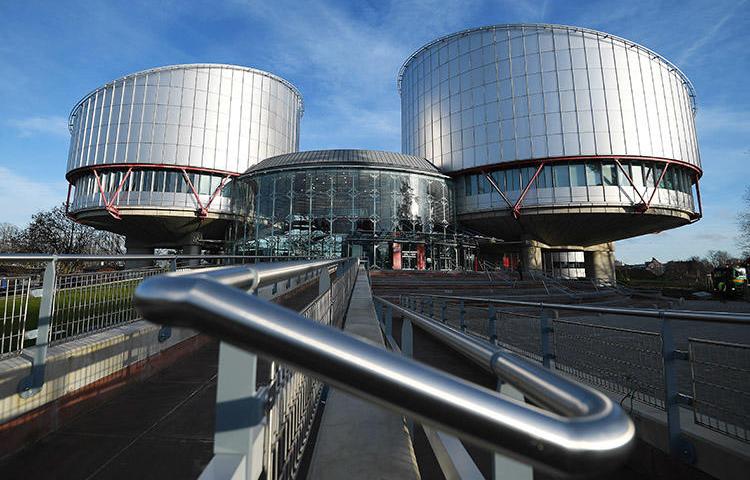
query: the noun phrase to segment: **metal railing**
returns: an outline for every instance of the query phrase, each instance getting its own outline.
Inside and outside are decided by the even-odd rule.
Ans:
[[[167,272],[212,267],[221,265],[264,262],[274,260],[296,260],[296,257],[213,255],[68,255],[0,254],[0,264],[27,267],[28,274],[0,278],[0,358],[20,354],[23,349],[41,344],[55,344],[111,327],[125,324],[140,318],[131,303],[134,289],[144,278]],[[45,327],[46,342],[39,338],[40,326]],[[148,263],[148,266],[128,267],[132,262]],[[40,325],[41,319],[47,325]]]
[[[574,473],[585,473],[611,469],[626,459],[634,438],[634,427],[623,410],[597,391],[567,380],[509,354],[487,351],[494,369],[515,385],[519,385],[556,414],[510,400],[496,393],[364,342],[328,325],[310,321],[302,315],[246,293],[255,283],[243,283],[217,269],[206,274],[170,275],[146,279],[136,290],[135,304],[144,317],[159,323],[195,328],[213,335],[237,348],[262,355],[306,373],[330,385],[496,451],[502,452],[546,470]],[[234,468],[247,465],[246,478],[258,478],[263,469],[249,467],[256,464],[253,442],[249,441],[233,456],[214,456],[216,462],[225,461]],[[244,275],[237,271],[237,277],[264,278],[264,272],[247,268]],[[453,337],[456,348],[462,345],[460,337]]]
[[[496,344],[508,347],[528,358],[540,361],[546,366],[576,377],[587,383],[624,396],[622,401],[638,401],[665,411],[667,415],[670,451],[688,461],[693,461],[692,449],[680,428],[680,406],[691,408],[696,424],[705,426],[733,438],[746,442],[750,440],[750,417],[747,406],[750,401],[750,346],[702,339],[690,338],[688,350],[676,348],[673,322],[697,321],[723,325],[750,326],[750,315],[733,313],[629,308],[536,302],[516,300],[445,295],[401,295],[400,303],[410,310],[469,331]],[[656,321],[653,331],[630,328],[559,318],[560,311],[635,317]],[[506,329],[508,323],[514,324],[512,329]],[[524,309],[514,311],[510,307]]]
[[[266,479],[292,479],[296,477],[300,467],[300,461],[308,444],[313,422],[319,407],[324,384],[315,378],[274,362],[271,368],[271,380],[268,389],[263,468],[266,473]],[[324,291],[299,314],[318,323],[340,328],[356,276],[356,268],[350,263],[347,268],[341,269],[330,288]]]
[[[171,271],[190,271],[223,265],[251,263],[255,265],[274,260],[297,260],[293,257],[217,255],[68,255],[0,254],[0,263],[15,271],[27,270],[27,274],[0,278],[0,358],[15,356],[25,353],[32,363],[32,373],[19,384],[19,393],[24,399],[39,393],[44,382],[44,375],[48,347],[60,343],[132,322],[141,318],[131,303],[137,285],[145,278]],[[165,339],[170,333],[164,330]],[[145,265],[130,267],[134,264]]]
[[[0,282],[0,312],[2,316],[0,320],[0,358],[18,352],[23,348],[31,287],[31,277],[1,277]]]

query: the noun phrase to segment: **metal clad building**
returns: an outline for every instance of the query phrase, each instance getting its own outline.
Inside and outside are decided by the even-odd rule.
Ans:
[[[67,179],[75,189],[69,206],[71,214],[80,221],[127,235],[129,239],[146,245],[170,246],[183,242],[186,235],[200,233],[212,238],[223,238],[224,222],[210,222],[231,216],[230,180],[266,157],[296,151],[299,145],[299,125],[302,112],[302,99],[297,89],[288,82],[272,74],[250,68],[230,65],[196,64],[162,67],[131,74],[100,87],[82,99],[73,109],[69,123],[71,135]]]
[[[501,25],[458,32],[430,43],[413,54],[404,64],[397,79],[402,101],[402,148],[405,153],[425,157],[456,180],[456,206],[460,222],[473,229],[506,239],[528,238],[552,245],[592,245],[683,225],[700,217],[698,180],[702,174],[694,124],[694,91],[689,81],[674,65],[655,53],[632,42],[600,32],[580,28],[554,25]]]

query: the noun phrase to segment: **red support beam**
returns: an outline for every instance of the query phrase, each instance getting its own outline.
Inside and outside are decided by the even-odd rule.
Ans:
[[[69,183],[65,205],[65,215],[69,217],[69,210],[70,198],[73,185],[72,183]]]
[[[695,178],[696,196],[697,194],[698,207],[699,211],[696,220],[700,219],[703,215],[702,206],[702,202],[699,184],[699,180],[697,175],[696,174]]]
[[[132,171],[132,167],[127,170],[113,196],[109,203],[108,207],[117,209],[115,204],[124,185],[127,181]]]
[[[520,214],[520,209],[523,201],[528,192],[533,184],[536,180],[539,174],[544,167],[546,162],[541,162],[535,172],[533,176],[529,181],[513,207],[513,213],[516,218],[519,218]]]
[[[665,166],[660,175],[657,182],[655,184],[654,189],[648,201],[645,205],[644,212],[648,210],[653,199],[659,186],[661,183],[664,177],[666,172],[670,165],[670,163],[666,163]]]
[[[117,209],[111,207],[109,202],[107,198],[100,178],[96,169],[92,169],[98,186],[101,198],[108,213],[115,219],[120,220],[121,218]]]
[[[214,191],[205,207],[206,213],[207,215],[207,211],[210,207],[212,203],[219,193],[223,190],[226,185],[227,181],[232,177],[228,175],[221,180],[219,187],[218,185],[215,191]]]
[[[189,177],[185,168],[181,168],[183,175],[198,205],[196,213],[199,217],[203,218],[207,216],[207,208],[202,203],[198,192]]]
[[[505,194],[499,187],[494,180],[490,174],[482,170],[482,174],[486,177],[490,184],[499,194],[504,201],[508,204],[509,208],[513,209],[514,205],[510,201]]]
[[[633,189],[640,198],[644,206],[646,204],[646,200],[635,185],[633,180],[631,176],[627,172],[624,168],[619,159],[614,159],[619,169],[628,181]]]

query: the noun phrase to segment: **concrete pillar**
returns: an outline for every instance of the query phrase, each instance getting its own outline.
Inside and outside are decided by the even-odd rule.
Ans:
[[[615,269],[614,243],[608,243],[590,247],[584,253],[584,257],[586,273],[586,278],[608,282],[614,284],[616,280]]]
[[[523,264],[523,269],[526,273],[530,270],[543,270],[542,251],[542,247],[540,243],[533,240],[525,240],[521,250],[521,257]]]
[[[188,245],[184,245],[182,249],[182,255],[201,255],[201,246],[194,244],[190,244]],[[184,263],[191,267],[200,265],[200,259],[190,259],[184,262]]]
[[[126,237],[125,248],[126,246],[126,253],[130,255],[154,255],[154,247],[148,246],[136,241],[134,241],[128,237]],[[125,262],[125,269],[133,269],[151,266],[153,264],[153,260],[129,260]]]

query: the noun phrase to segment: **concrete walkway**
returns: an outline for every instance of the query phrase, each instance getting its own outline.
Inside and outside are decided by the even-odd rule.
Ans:
[[[383,479],[416,479],[420,477],[410,437],[403,417],[365,401],[353,397],[333,388],[328,397],[315,444],[308,479],[314,480]],[[346,332],[384,348],[384,342],[376,317],[371,290],[366,271],[360,268],[345,321]]]

